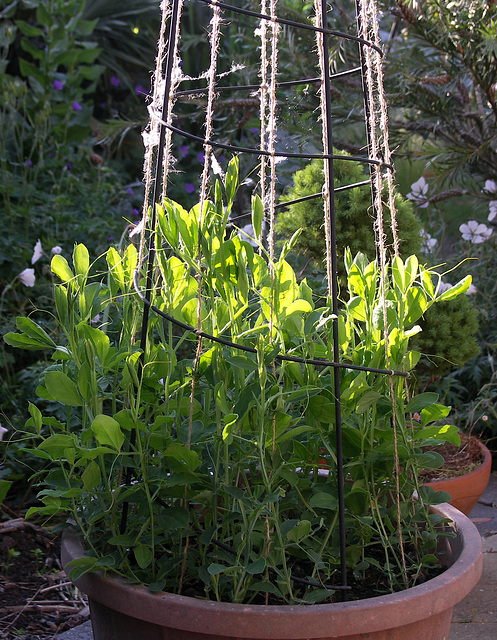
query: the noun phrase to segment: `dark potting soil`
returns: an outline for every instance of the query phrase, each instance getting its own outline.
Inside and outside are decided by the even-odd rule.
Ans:
[[[61,568],[59,559],[60,549],[58,539],[42,528],[27,522],[22,517],[0,522],[0,640],[51,640],[54,635],[74,627],[88,619],[89,611],[84,597],[67,579]]]
[[[477,437],[462,433],[460,434],[461,442],[459,446],[447,442],[432,449],[434,451],[441,454],[445,461],[442,467],[438,469],[425,469],[419,475],[421,483],[439,479],[445,479],[467,474],[476,469],[484,461],[484,455],[480,449]]]

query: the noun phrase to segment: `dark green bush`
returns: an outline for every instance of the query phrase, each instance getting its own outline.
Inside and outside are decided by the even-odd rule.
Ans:
[[[344,248],[349,246],[353,255],[360,251],[371,258],[375,255],[375,246],[371,213],[371,191],[368,185],[337,192],[335,196],[338,256],[343,256]],[[295,246],[296,250],[314,261],[318,267],[322,267],[326,250],[323,223],[323,200],[319,197],[290,205],[277,216],[276,232],[288,238],[301,228],[301,233]],[[397,218],[400,242],[400,252],[404,258],[419,252],[421,247],[421,225],[414,213],[410,202],[396,193]],[[294,174],[294,183],[287,194],[281,200],[287,202],[305,196],[322,192],[324,181],[323,160],[315,160]],[[339,160],[334,162],[335,188],[364,181],[367,177],[362,167],[356,163],[344,160]],[[388,207],[384,207],[384,214],[387,228],[390,217]],[[387,243],[392,244],[391,231],[387,231]],[[339,272],[343,276],[343,269],[339,267]]]
[[[436,310],[429,309],[419,323],[423,330],[413,341],[414,346],[422,352],[425,356],[418,365],[418,370],[432,377],[440,377],[446,374],[452,369],[461,367],[469,360],[475,357],[480,351],[476,335],[478,328],[477,312],[468,296],[459,296],[454,299],[441,302],[437,305]]]

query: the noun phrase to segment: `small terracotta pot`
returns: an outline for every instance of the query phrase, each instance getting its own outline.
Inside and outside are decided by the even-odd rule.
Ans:
[[[444,573],[425,583],[399,593],[343,603],[285,606],[249,605],[222,603],[166,593],[150,593],[144,586],[130,585],[121,579],[105,577],[97,573],[86,574],[75,583],[89,598],[94,640],[364,640],[444,640],[448,639],[454,605],[463,599],[479,581],[482,568],[481,538],[473,524],[455,508],[445,504],[433,508],[433,512],[452,520],[447,526],[456,533],[455,537],[442,539],[445,549],[439,560],[449,567]],[[77,536],[70,533],[64,535],[62,546],[62,561],[65,568],[69,561],[82,555],[83,551]]]
[[[492,462],[492,455],[488,448],[482,443],[478,441],[479,446],[484,456],[482,464],[473,471],[467,474],[451,478],[434,480],[423,484],[431,487],[437,491],[445,491],[450,494],[452,498],[449,503],[468,516],[477,503],[486,488],[490,478]]]

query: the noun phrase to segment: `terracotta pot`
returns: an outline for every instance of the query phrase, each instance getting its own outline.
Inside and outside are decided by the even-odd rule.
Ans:
[[[437,491],[447,491],[452,497],[449,503],[468,516],[480,498],[488,484],[491,472],[492,460],[492,455],[486,446],[478,440],[479,446],[484,456],[482,464],[473,471],[467,474],[451,478],[434,480],[423,484],[433,488]]]
[[[445,549],[439,559],[449,567],[444,573],[423,584],[399,593],[344,603],[286,606],[242,605],[209,601],[166,593],[151,593],[142,586],[130,585],[121,579],[107,578],[98,573],[86,574],[75,583],[89,597],[94,640],[364,640],[444,640],[448,639],[454,605],[463,599],[479,581],[482,567],[481,539],[474,525],[455,508],[446,504],[435,507],[434,511],[452,520],[447,526],[457,534],[452,538],[443,538]],[[63,565],[82,554],[82,548],[75,534],[68,534],[63,538],[62,551]]]

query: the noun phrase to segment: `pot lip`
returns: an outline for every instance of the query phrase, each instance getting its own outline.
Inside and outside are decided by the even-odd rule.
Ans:
[[[464,482],[472,480],[477,475],[488,473],[490,474],[492,462],[492,455],[490,451],[483,442],[477,439],[478,444],[484,455],[483,461],[472,471],[466,474],[445,478],[438,478],[422,483],[425,485],[435,487],[444,483],[448,483],[460,481],[464,478]]]
[[[302,637],[302,624],[306,625],[306,636],[315,638],[330,637],[330,629],[350,629],[349,633],[370,633],[382,629],[403,626],[450,609],[467,595],[478,582],[482,569],[482,545],[479,533],[471,521],[454,507],[444,503],[434,508],[436,512],[453,521],[452,525],[463,543],[460,555],[446,571],[433,579],[404,591],[351,602],[306,605],[246,605],[204,600],[165,592],[151,593],[142,585],[130,585],[123,578],[105,576],[98,573],[86,574],[76,581],[76,585],[92,599],[129,615],[132,608],[136,608],[132,615],[164,626],[198,632],[200,623],[207,633],[224,637],[231,632],[234,637],[245,638],[258,637],[253,630],[263,631],[262,637],[289,640]],[[79,539],[74,532],[65,532],[62,553],[64,566],[72,559],[81,555],[82,549]],[[116,598],[123,598],[122,603],[116,606]],[[232,623],[228,614],[237,614]],[[269,630],[271,617],[275,627]]]

